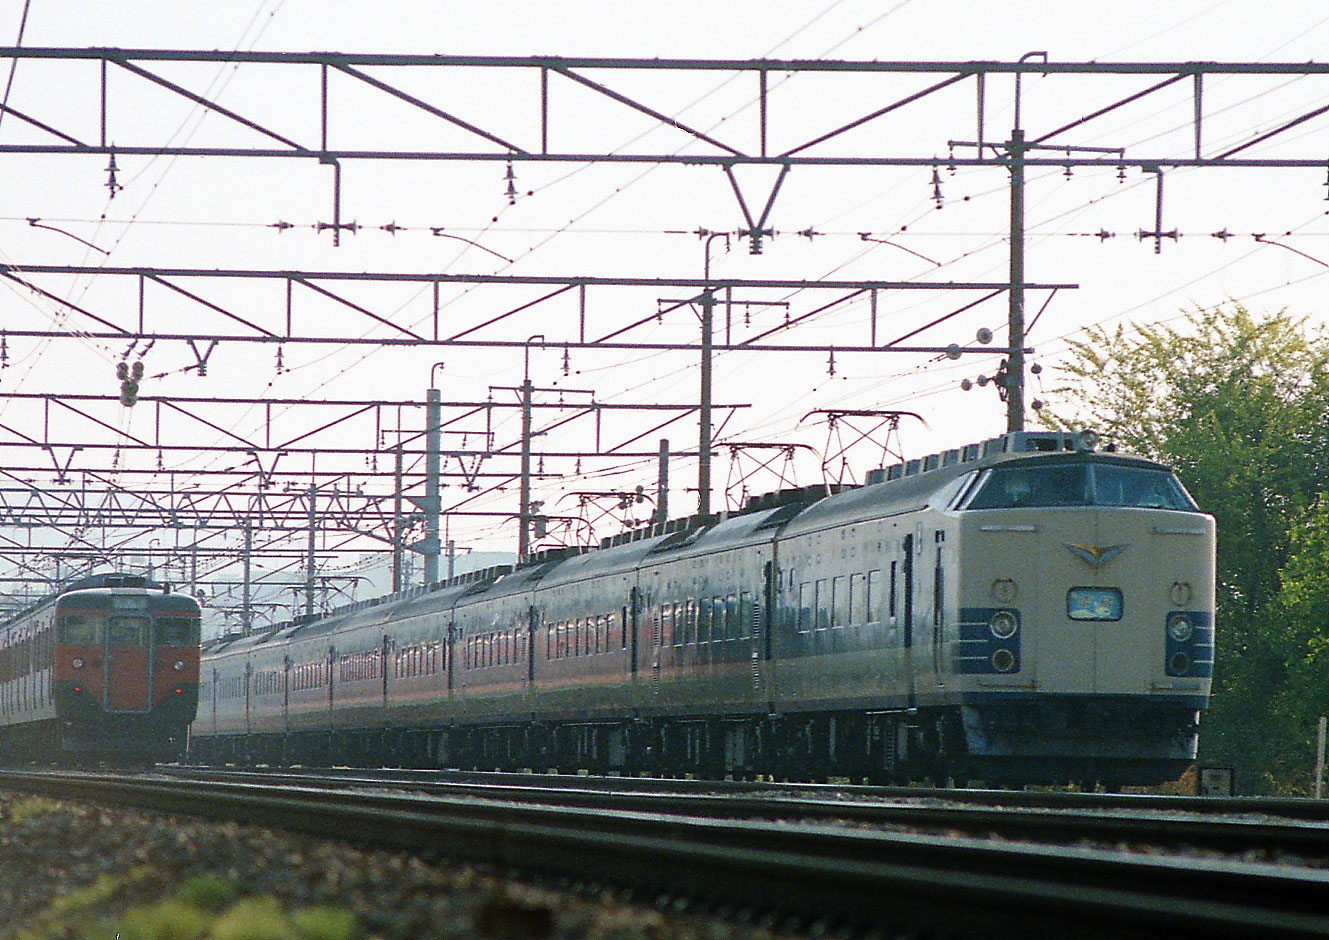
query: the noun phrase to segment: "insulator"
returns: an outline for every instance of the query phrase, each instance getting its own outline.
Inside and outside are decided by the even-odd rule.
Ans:
[[[944,202],[940,185],[941,182],[938,167],[934,164],[932,177],[933,195],[937,209],[942,209]]]
[[[973,387],[973,383],[968,377],[960,381],[960,388],[964,391],[970,391]]]
[[[121,384],[120,402],[127,407],[133,406],[137,402],[139,387],[138,382],[132,379],[125,379]]]
[[[132,366],[131,373],[134,380],[142,380],[144,373],[144,363],[140,360],[136,360]]]
[[[123,382],[129,378],[129,368],[128,363],[122,361],[118,363],[117,362],[116,371],[117,378]]]
[[[1117,177],[1120,183],[1124,183],[1126,179],[1126,169],[1124,165],[1119,165]]]

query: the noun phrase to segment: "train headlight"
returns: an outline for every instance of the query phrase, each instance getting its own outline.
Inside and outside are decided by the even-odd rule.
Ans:
[[[1018,621],[1014,614],[1008,611],[998,611],[990,618],[990,631],[996,638],[1004,640],[1013,636],[1018,628]]]
[[[1015,666],[1015,658],[1014,653],[1006,649],[998,649],[993,654],[991,658],[992,665],[995,671],[1001,673],[1010,672]]]
[[[80,669],[84,666],[84,661],[80,658],[75,658],[72,662],[72,667],[76,669]]]
[[[175,661],[173,668],[177,671],[182,671],[185,665],[183,661]]]
[[[1177,642],[1184,642],[1192,637],[1193,627],[1190,619],[1185,614],[1174,614],[1168,618],[1167,631],[1170,638]]]

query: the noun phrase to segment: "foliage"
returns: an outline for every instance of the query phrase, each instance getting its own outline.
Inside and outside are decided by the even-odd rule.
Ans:
[[[42,796],[32,796],[14,802],[9,805],[7,811],[8,820],[14,824],[20,824],[29,819],[41,816],[62,809],[62,805],[57,801]]]
[[[1325,685],[1315,690],[1309,665],[1325,642],[1329,625],[1306,604],[1293,604],[1291,572],[1311,569],[1315,553],[1325,551],[1329,535],[1313,538],[1306,529],[1320,519],[1317,500],[1329,484],[1329,340],[1285,312],[1257,318],[1239,304],[1195,311],[1178,324],[1091,329],[1072,345],[1067,384],[1054,392],[1059,403],[1044,419],[1061,426],[1092,426],[1123,449],[1171,464],[1202,508],[1217,517],[1218,649],[1213,702],[1201,741],[1205,760],[1235,765],[1242,789],[1280,790],[1302,785],[1294,769],[1309,763],[1303,732],[1306,719],[1323,708]]]

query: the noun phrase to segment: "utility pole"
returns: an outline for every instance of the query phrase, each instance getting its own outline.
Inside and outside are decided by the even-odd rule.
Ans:
[[[403,580],[404,531],[405,527],[403,516],[403,448],[399,443],[394,449],[395,466],[394,479],[394,511],[392,567],[392,590],[394,594],[401,591],[404,587]]]
[[[425,563],[425,584],[431,584],[439,581],[440,532],[439,523],[440,498],[439,479],[441,456],[441,392],[432,386],[427,392],[426,474],[425,521],[425,539],[422,547]],[[437,362],[431,371],[431,386],[434,380],[433,371],[444,365]]]
[[[247,637],[252,631],[251,588],[251,573],[253,538],[253,529],[252,520],[247,517],[244,523],[243,575],[241,620],[242,634]]]
[[[1024,289],[1025,157],[1026,147],[1024,133],[1018,126],[1018,88],[1019,76],[1017,72],[1016,126],[1007,145],[1010,158],[1010,281],[1008,322],[1009,348],[1005,379],[1008,432],[1024,431]]]
[[[699,426],[698,516],[704,521],[710,514],[711,466],[712,357],[714,297],[708,286],[702,297],[701,342],[701,374]]]
[[[1015,78],[1014,117],[1011,138],[1007,145],[1011,178],[1010,191],[1010,272],[1008,327],[1008,358],[1004,377],[1008,432],[1024,431],[1024,353],[1025,331],[1024,308],[1025,274],[1025,157],[1028,149],[1021,123],[1021,72],[1016,71]],[[1020,57],[1020,64],[1037,56],[1047,61],[1046,51],[1034,51]]]
[[[309,529],[307,555],[306,590],[306,599],[305,612],[306,616],[314,615],[315,575],[315,555],[317,526],[316,501],[317,485],[312,483],[307,491],[308,501],[308,519]]]
[[[668,439],[661,439],[660,444],[656,506],[653,522],[662,524],[668,521],[668,468],[670,449],[670,443]]]
[[[703,279],[705,284],[701,298],[701,343],[699,419],[698,518],[704,521],[710,514],[711,474],[711,450],[712,374],[714,311],[715,300],[710,285],[710,244],[717,238],[724,238],[728,250],[730,236],[724,232],[715,232],[707,235],[703,245],[704,263]]]
[[[529,336],[525,344],[524,375],[521,390],[522,421],[521,444],[520,486],[518,563],[523,564],[528,560],[530,551],[531,519],[532,515],[531,500],[532,403],[533,387],[529,372],[530,343],[538,339],[543,346],[545,339],[543,333]]]

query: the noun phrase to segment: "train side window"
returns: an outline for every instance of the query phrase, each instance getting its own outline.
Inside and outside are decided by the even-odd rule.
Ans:
[[[743,623],[741,615],[741,608],[738,596],[730,593],[725,599],[726,613],[726,640],[737,640],[741,637]]]
[[[712,622],[711,637],[712,643],[721,643],[726,637],[726,609],[724,599],[720,597],[713,597],[711,601],[712,609]]]
[[[709,643],[711,638],[712,620],[712,604],[710,599],[703,597],[698,600],[698,644]]]
[[[114,616],[107,619],[109,645],[124,647],[144,647],[149,645],[150,627],[150,621],[147,617],[124,616]]]
[[[830,604],[831,600],[829,579],[818,579],[815,583],[814,601],[815,615],[815,629],[819,631],[828,629],[830,622]]]
[[[813,627],[813,619],[812,604],[814,599],[812,595],[812,586],[810,582],[804,582],[799,585],[799,593],[797,631],[801,633],[809,633]]]
[[[869,593],[867,589],[866,576],[861,573],[850,574],[849,583],[849,611],[850,623],[857,625],[869,622],[871,609]]]
[[[864,602],[867,622],[872,623],[878,622],[882,619],[880,615],[880,606],[882,602],[882,586],[883,578],[881,569],[873,569],[868,572],[866,580],[866,589]]]
[[[848,579],[844,576],[836,576],[832,581],[832,610],[831,625],[835,628],[843,628],[849,621],[850,600],[848,586]]]
[[[741,639],[750,639],[755,633],[755,625],[756,615],[753,596],[750,592],[741,592],[739,601],[740,635]]]

